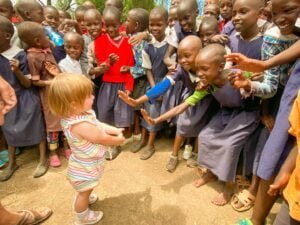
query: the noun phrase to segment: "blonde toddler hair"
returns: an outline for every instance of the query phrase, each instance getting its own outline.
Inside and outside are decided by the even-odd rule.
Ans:
[[[83,75],[79,74],[66,73],[62,73],[55,77],[51,82],[48,94],[48,100],[49,106],[52,112],[56,115],[62,117],[66,117],[70,115],[74,109],[74,106],[83,106],[85,99],[93,94],[93,83],[88,78]]]

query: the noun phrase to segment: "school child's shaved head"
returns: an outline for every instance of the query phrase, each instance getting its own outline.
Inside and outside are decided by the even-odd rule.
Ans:
[[[102,18],[101,13],[96,9],[90,9],[86,11],[84,15],[84,19],[86,20],[88,18],[98,19],[101,20]]]
[[[12,37],[14,33],[14,29],[12,24],[10,20],[7,18],[3,16],[0,16],[0,31],[6,33],[10,34]]]
[[[151,16],[155,15],[159,15],[165,20],[163,21],[168,21],[168,12],[164,7],[160,6],[157,6],[151,10],[150,14]]]
[[[14,11],[12,3],[10,0],[0,0],[0,15],[5,17],[11,20],[12,17],[14,13]]]
[[[226,51],[224,47],[225,46],[223,46],[219,44],[209,44],[200,51],[197,57],[197,59],[199,58],[207,60],[209,60],[209,62],[220,64],[225,62],[225,60],[224,56],[226,55]]]
[[[22,18],[23,20],[28,21],[32,21],[36,22],[41,23],[43,19],[43,9],[41,5],[35,0],[19,0],[17,4],[16,3],[15,8],[17,12]]]
[[[25,22],[20,23],[17,27],[19,38],[24,42],[30,46],[32,46],[32,44],[35,38],[39,37],[43,34],[45,34],[45,31],[43,26],[42,25],[35,22],[27,21],[23,21]]]
[[[202,47],[201,39],[198,37],[194,35],[190,35],[186,37],[179,43],[178,50],[179,51],[183,49],[191,49],[189,50],[194,51],[199,52]]]
[[[130,14],[136,22],[138,22],[140,31],[144,31],[148,28],[149,24],[149,15],[148,11],[142,8],[135,8],[129,11]]]
[[[196,1],[197,0],[186,0],[182,1],[178,4],[177,9],[177,13],[179,14],[188,12],[190,13],[198,10],[198,5]]]
[[[106,18],[114,18],[118,20],[119,21],[121,21],[121,16],[122,16],[121,12],[118,8],[113,6],[108,6],[110,7],[106,7],[103,11],[103,17]]]
[[[124,7],[123,5],[123,1],[121,0],[106,0],[105,3],[105,7],[112,6],[116,7],[117,8],[122,12]]]

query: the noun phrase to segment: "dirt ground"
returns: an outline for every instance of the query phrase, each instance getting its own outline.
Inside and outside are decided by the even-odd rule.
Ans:
[[[151,159],[142,162],[139,158],[139,153],[135,154],[129,152],[130,145],[126,147],[116,160],[106,163],[105,172],[99,186],[94,190],[99,196],[99,201],[91,207],[95,210],[100,210],[104,211],[104,217],[98,225],[230,225],[242,218],[249,217],[251,211],[244,213],[237,213],[228,205],[224,207],[217,207],[210,203],[211,199],[217,194],[221,187],[219,183],[215,182],[197,189],[193,185],[193,181],[196,177],[195,170],[186,167],[184,159],[180,161],[180,165],[174,173],[170,173],[165,170],[165,165],[169,156],[173,140],[162,138],[156,144],[157,151]],[[46,175],[38,179],[34,179],[31,175],[37,164],[38,156],[36,148],[24,151],[18,158],[18,164],[22,166],[9,181],[0,184],[0,199],[4,206],[12,210],[45,206],[51,207],[54,212],[53,216],[44,224],[49,225],[66,225],[73,224],[72,204],[75,193],[65,177],[67,161],[63,159],[63,166],[56,169],[51,168]],[[268,219],[268,225],[273,220],[280,205],[276,203]]]

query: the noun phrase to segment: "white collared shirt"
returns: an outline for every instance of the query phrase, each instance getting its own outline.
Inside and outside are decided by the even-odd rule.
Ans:
[[[62,72],[73,73],[79,74],[83,74],[82,69],[80,65],[80,62],[77,60],[71,59],[68,54],[64,59],[59,62],[59,67]]]

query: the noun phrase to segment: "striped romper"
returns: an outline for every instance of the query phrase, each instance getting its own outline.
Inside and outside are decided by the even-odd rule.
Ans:
[[[104,154],[106,150],[105,146],[99,144],[95,144],[83,139],[78,138],[73,135],[71,131],[71,126],[83,122],[87,122],[92,124],[96,126],[101,129],[101,125],[96,118],[95,112],[91,110],[84,115],[80,115],[62,119],[61,122],[62,127],[71,149],[72,153],[69,159],[69,161],[67,173],[67,177],[73,187],[79,192],[83,192],[92,189],[96,187],[101,176],[103,172],[105,159]]]

